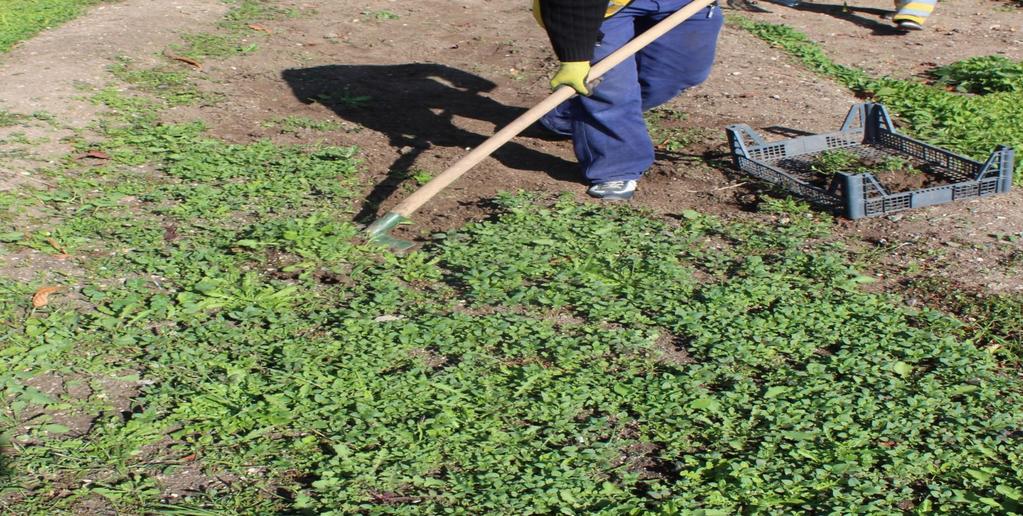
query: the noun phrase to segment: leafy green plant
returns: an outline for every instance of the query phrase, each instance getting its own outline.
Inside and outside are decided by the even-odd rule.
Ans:
[[[365,11],[362,13],[365,18],[380,21],[398,20],[400,16],[390,11],[386,10],[378,10],[374,11]]]
[[[953,87],[958,91],[979,94],[986,94],[1000,92],[1023,92],[1023,62],[1015,62],[1003,56],[982,56],[971,58],[934,69],[931,73],[937,84]]]
[[[991,294],[985,295],[962,288],[949,282],[935,279],[921,279],[910,284],[912,294],[934,299],[937,304],[950,313],[954,314],[965,323],[960,329],[963,336],[999,358],[1018,368],[1023,362],[1023,296],[1008,294]]]

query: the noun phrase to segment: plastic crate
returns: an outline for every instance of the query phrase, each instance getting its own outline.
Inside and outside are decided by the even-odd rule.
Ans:
[[[853,106],[839,132],[805,136],[768,143],[747,124],[728,125],[727,133],[735,167],[755,177],[778,185],[817,204],[843,214],[850,219],[885,215],[913,208],[941,204],[963,199],[977,198],[1009,191],[1012,183],[1014,151],[1006,146],[998,146],[986,161],[982,163],[897,133],[887,111],[880,103],[864,103]],[[820,153],[836,149],[845,149],[861,156],[897,156],[923,165],[924,172],[948,183],[937,186],[891,193],[873,174],[837,173],[826,188],[808,182],[809,165]]]

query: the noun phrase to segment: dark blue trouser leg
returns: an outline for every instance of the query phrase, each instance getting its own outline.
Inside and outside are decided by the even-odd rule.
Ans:
[[[592,183],[638,179],[654,161],[654,150],[642,113],[669,100],[684,89],[702,83],[709,74],[722,21],[722,14],[716,6],[701,11],[687,21],[605,75],[589,97],[577,97],[563,104],[543,119],[544,125],[556,131],[572,133],[576,156],[587,180]],[[595,61],[603,58],[660,20],[687,4],[689,0],[636,0],[633,4],[605,22],[601,29],[605,36],[595,50]]]

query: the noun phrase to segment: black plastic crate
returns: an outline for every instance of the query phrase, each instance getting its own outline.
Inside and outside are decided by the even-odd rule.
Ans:
[[[908,137],[897,132],[885,107],[877,102],[853,105],[839,132],[805,136],[768,143],[747,124],[728,125],[727,132],[735,167],[755,177],[776,184],[819,205],[830,208],[852,219],[889,214],[912,208],[941,204],[963,199],[977,198],[1009,191],[1012,183],[1014,153],[1008,146],[998,146],[986,161],[982,163]],[[861,157],[897,156],[920,166],[921,170],[944,183],[938,186],[895,192],[889,191],[872,173],[836,173],[825,188],[811,183],[809,165],[822,153],[842,148]]]

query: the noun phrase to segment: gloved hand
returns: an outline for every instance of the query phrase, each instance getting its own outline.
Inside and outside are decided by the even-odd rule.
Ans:
[[[562,62],[559,70],[555,75],[550,82],[553,90],[563,85],[567,85],[575,89],[577,93],[586,96],[590,94],[586,82],[587,77],[590,71],[590,63],[586,61],[577,61],[573,62]]]

